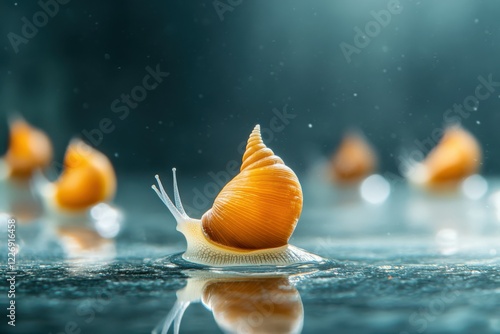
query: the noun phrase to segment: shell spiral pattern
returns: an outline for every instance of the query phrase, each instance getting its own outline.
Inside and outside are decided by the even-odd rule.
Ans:
[[[201,220],[204,234],[213,242],[233,249],[250,250],[273,248],[286,245],[295,228],[301,213],[303,200],[301,187],[297,177],[291,169],[263,143],[258,124],[250,135],[242,161],[240,171],[221,191],[215,200],[212,208],[204,214]]]

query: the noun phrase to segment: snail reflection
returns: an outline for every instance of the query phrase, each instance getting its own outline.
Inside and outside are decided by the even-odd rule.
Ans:
[[[173,323],[175,333],[179,333],[184,312],[191,303],[201,302],[212,313],[217,324],[224,333],[300,333],[303,326],[304,314],[303,305],[298,291],[286,276],[275,276],[273,277],[220,277],[188,278],[186,286],[177,292],[177,300],[167,317],[159,323],[152,333],[159,334],[166,334]]]
[[[91,208],[89,215],[78,220],[74,220],[69,223],[67,221],[53,220],[51,228],[53,233],[57,239],[59,244],[68,258],[94,258],[104,259],[113,258],[116,252],[114,237],[119,233],[123,217],[120,211],[103,202]]]

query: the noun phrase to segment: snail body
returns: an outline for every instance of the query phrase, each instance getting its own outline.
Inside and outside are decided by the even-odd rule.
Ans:
[[[213,207],[204,214],[201,219],[190,218],[183,209],[178,190],[175,169],[173,169],[175,206],[166,193],[158,176],[156,176],[159,188],[152,187],[177,220],[177,230],[185,235],[188,247],[183,255],[184,260],[210,266],[280,265],[287,265],[305,262],[317,262],[323,259],[320,257],[288,244],[300,216],[302,208],[302,190],[297,177],[291,169],[263,143],[258,124],[250,135],[239,173],[223,188],[215,200]]]

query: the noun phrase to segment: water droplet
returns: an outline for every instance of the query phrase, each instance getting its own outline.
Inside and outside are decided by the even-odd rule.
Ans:
[[[119,153],[117,152],[115,152],[114,155],[117,159],[119,157]]]
[[[353,93],[353,96],[356,97],[359,95],[357,93]]]
[[[476,124],[480,125],[482,123],[479,121],[480,120],[476,121]]]
[[[308,125],[308,128],[312,128],[313,126],[310,122]]]
[[[474,21],[474,22],[476,25],[479,21],[480,20],[476,18]]]

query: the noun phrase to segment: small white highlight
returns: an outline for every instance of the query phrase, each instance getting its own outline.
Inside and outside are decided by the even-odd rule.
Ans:
[[[362,183],[360,189],[361,197],[366,201],[372,204],[380,204],[386,201],[389,196],[391,191],[389,182],[384,178],[378,174],[374,174],[365,179]]]
[[[91,216],[94,221],[94,225],[96,230],[102,237],[107,238],[114,238],[119,232],[121,227],[122,215],[120,211],[104,203],[101,203],[91,208],[90,213]]]
[[[445,244],[454,243],[456,242],[458,238],[458,234],[456,230],[447,228],[446,228],[439,230],[436,235],[436,238],[439,243]]]
[[[486,180],[481,176],[476,174],[471,176],[464,180],[461,186],[462,193],[468,198],[472,200],[477,200],[483,197],[486,193],[488,189],[488,184]]]
[[[497,220],[498,221],[500,222],[500,191],[496,191],[498,192],[495,192],[489,196],[489,200],[493,205],[494,207]]]
[[[10,215],[5,212],[0,212],[0,232],[2,233],[6,233],[8,229],[8,221],[11,217]]]

